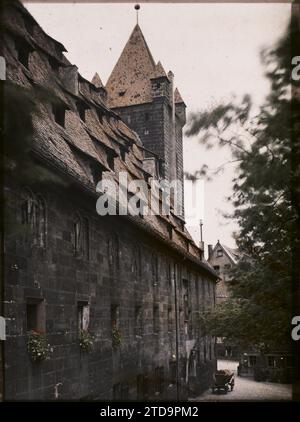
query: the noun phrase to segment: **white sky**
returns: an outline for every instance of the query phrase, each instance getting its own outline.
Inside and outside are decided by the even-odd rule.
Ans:
[[[249,92],[255,105],[261,104],[269,89],[268,81],[263,77],[263,68],[260,62],[259,53],[263,47],[272,45],[282,34],[287,25],[291,8],[289,4],[153,4],[141,4],[139,23],[155,60],[160,60],[167,71],[171,69],[175,75],[175,81],[187,105],[187,112],[200,110],[227,98],[232,94],[239,96]],[[90,80],[97,71],[105,84],[136,22],[134,4],[35,4],[25,3],[27,8],[47,33],[65,45],[68,59],[78,66],[80,73]],[[231,235],[236,226],[221,216],[220,211],[231,211],[233,207],[224,199],[230,192],[233,168],[229,167],[222,175],[204,185],[204,225],[203,229],[205,242],[214,244],[219,239],[230,247],[235,245]],[[184,139],[184,162],[185,170],[192,172],[207,164],[214,168],[231,158],[225,150],[207,150],[198,143],[197,139]],[[198,240],[198,226],[192,231]]]

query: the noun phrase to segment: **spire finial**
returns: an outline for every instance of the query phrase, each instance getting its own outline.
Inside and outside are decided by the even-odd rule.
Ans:
[[[138,24],[138,14],[140,9],[140,5],[138,4],[137,3],[134,7],[136,11],[136,12],[137,26]]]

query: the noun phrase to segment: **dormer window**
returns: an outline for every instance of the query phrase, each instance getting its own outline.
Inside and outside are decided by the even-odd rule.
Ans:
[[[80,118],[84,123],[85,121],[85,112],[87,108],[85,104],[83,102],[79,101],[78,103],[77,101],[77,108]]]
[[[126,91],[120,91],[119,94],[120,97],[123,97],[124,96]]]
[[[168,225],[168,229],[169,237],[171,240],[173,236],[173,229],[172,225]]]
[[[54,57],[49,56],[48,59],[49,64],[51,68],[54,72],[58,72],[59,70],[59,66],[60,68],[59,62],[53,58]]]
[[[65,107],[61,104],[52,104],[52,110],[55,122],[60,125],[60,126],[65,127]]]
[[[29,58],[31,51],[32,53],[32,48],[26,43],[22,41],[17,41],[16,44],[16,48],[19,62],[22,63],[28,70],[29,64]]]
[[[111,154],[107,154],[107,161],[108,165],[111,170],[114,170],[114,156]]]
[[[103,123],[103,113],[99,110],[98,109],[96,110],[98,119],[100,123]]]
[[[120,147],[120,154],[122,161],[124,161],[125,163],[126,157],[126,149],[122,147]]]
[[[33,21],[28,19],[24,19],[24,25],[27,31],[30,35],[33,35],[34,31],[34,26],[35,26]]]

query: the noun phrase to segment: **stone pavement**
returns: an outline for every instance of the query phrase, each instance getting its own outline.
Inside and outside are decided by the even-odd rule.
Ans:
[[[211,389],[206,391],[200,396],[194,399],[190,399],[190,401],[286,401],[291,400],[292,390],[291,386],[292,385],[266,382],[259,382],[255,381],[251,378],[241,377],[237,377],[237,368],[238,362],[235,362],[223,360],[218,360],[218,369],[232,369],[235,373],[235,386],[233,391],[226,394],[212,394]]]

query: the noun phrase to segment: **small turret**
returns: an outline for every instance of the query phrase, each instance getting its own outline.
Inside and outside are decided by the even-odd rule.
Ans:
[[[169,101],[171,100],[170,95],[170,81],[160,61],[159,61],[156,66],[154,70],[150,79],[151,79],[152,95],[153,98],[166,97]]]
[[[179,88],[176,88],[174,94],[175,110],[176,116],[179,120],[180,124],[181,122],[182,128],[186,123],[186,106],[184,102],[178,89]]]
[[[92,79],[91,83],[95,86],[96,90],[100,95],[101,100],[105,103],[106,103],[107,97],[107,91],[104,86],[98,73],[96,72],[93,78]]]

